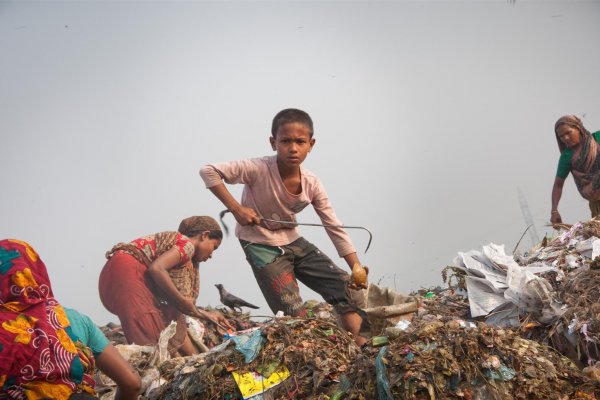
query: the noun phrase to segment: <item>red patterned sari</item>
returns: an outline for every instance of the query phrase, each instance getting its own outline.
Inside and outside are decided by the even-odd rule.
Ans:
[[[89,355],[71,339],[69,321],[62,307],[53,296],[51,286],[45,265],[31,246],[24,242],[16,240],[0,240],[0,398],[25,399],[68,399],[73,393],[82,392],[94,395],[94,380],[86,371],[93,369],[94,363],[93,356]]]

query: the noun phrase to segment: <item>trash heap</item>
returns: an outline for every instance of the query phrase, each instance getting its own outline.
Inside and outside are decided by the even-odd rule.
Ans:
[[[504,246],[491,244],[478,251],[459,253],[453,264],[441,271],[448,288],[428,288],[403,296],[385,288],[369,288],[366,306],[368,325],[361,330],[371,340],[366,348],[358,348],[350,335],[340,328],[339,319],[327,303],[307,302],[308,318],[274,317],[257,323],[233,313],[227,316],[239,330],[224,336],[208,323],[203,340],[211,350],[195,356],[166,359],[159,349],[146,353],[139,348],[130,360],[143,378],[144,399],[242,399],[254,397],[265,399],[429,399],[600,399],[600,366],[597,346],[600,337],[600,221],[593,220],[570,226],[563,226],[556,237],[545,240],[524,254],[507,255]],[[115,391],[103,394],[101,400],[111,400]],[[111,331],[112,339],[119,340],[119,333]]]
[[[270,398],[276,399],[315,398],[329,398],[334,395],[341,376],[349,369],[359,351],[352,338],[334,323],[315,318],[305,319],[282,317],[271,321],[261,328],[245,335],[234,336],[208,353],[186,358],[171,360],[174,364],[161,369],[162,377],[169,381],[148,395],[147,399],[189,399],[198,398],[239,399],[267,392]]]
[[[444,270],[444,278],[450,286],[468,295],[471,317],[499,327],[511,327],[519,330],[523,336],[550,345],[569,357],[581,367],[588,366],[588,371],[600,358],[598,347],[600,338],[600,220],[593,219],[572,225],[554,225],[558,230],[557,237],[545,239],[525,254],[506,255],[503,246],[492,244],[483,247],[482,251],[459,253],[453,264]]]
[[[427,315],[427,314],[453,316],[454,318],[465,319],[470,319],[470,313],[469,302],[465,294],[459,290],[456,290],[451,287],[447,288],[435,287],[436,288],[421,289],[411,294],[420,299],[418,312],[420,316]]]
[[[551,348],[520,336],[519,332],[461,318],[470,311],[466,299],[451,289],[436,288],[414,294],[419,306],[409,319],[402,319],[393,325],[384,324],[383,334],[372,338],[368,347],[360,349],[345,331],[339,327],[331,306],[325,303],[307,302],[310,307],[310,318],[275,317],[245,331],[227,334],[222,343],[199,355],[157,361],[157,354],[146,354],[146,364],[133,362],[143,378],[144,399],[242,399],[254,396],[265,399],[423,399],[458,398],[477,399],[595,399],[600,393],[597,384],[567,358]],[[112,399],[109,394],[101,400]]]
[[[598,369],[595,365],[600,358],[598,347],[600,340],[600,257],[600,221],[595,219],[570,226],[565,225],[562,230],[562,234],[550,242],[544,247],[542,243],[536,251],[530,255],[526,262],[541,260],[547,263],[551,262],[559,268],[565,277],[560,275],[554,276],[550,275],[546,277],[553,284],[559,300],[562,305],[562,313],[550,326],[547,332],[541,327],[532,332],[539,334],[542,339],[546,340],[558,349],[585,365],[591,376],[598,376]]]
[[[171,359],[166,349],[170,333],[167,327],[161,336],[162,346],[141,346],[133,344],[128,344],[121,326],[113,323],[99,327],[124,358],[138,373],[142,379],[142,392],[147,393],[167,382],[160,374],[168,374],[169,368],[174,368],[177,364]],[[193,341],[198,340],[202,342],[201,350],[206,351],[223,342],[223,336],[218,330],[216,326],[207,320],[198,319],[194,321],[188,321],[188,331]],[[232,312],[225,309],[198,307],[203,310],[222,313],[231,325],[240,331],[252,328],[261,325],[257,322],[252,320],[249,313]],[[96,383],[96,390],[101,400],[113,400],[117,386],[112,380],[98,370],[95,377]],[[197,337],[197,328],[199,321],[202,327],[201,338]],[[181,357],[174,360],[182,360]]]
[[[247,330],[260,325],[261,324],[251,319],[250,313],[233,312],[224,308],[206,308],[198,307],[207,311],[220,312],[237,331]],[[203,321],[204,329],[202,340],[208,349],[209,349],[222,343],[223,339],[223,335],[214,324],[206,320]]]
[[[360,354],[347,373],[348,382],[352,382],[346,392],[348,399],[437,399],[441,398],[488,399],[575,399],[595,398],[596,385],[568,359],[552,349],[537,342],[525,339],[515,332],[481,323],[467,322],[460,319],[425,314],[422,318],[414,319],[408,328],[401,332],[384,347],[370,349],[369,354]]]

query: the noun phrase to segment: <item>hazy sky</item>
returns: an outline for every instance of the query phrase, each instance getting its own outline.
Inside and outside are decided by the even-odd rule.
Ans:
[[[4,175],[0,205],[0,237],[24,239],[35,246],[48,268],[56,297],[66,306],[78,308],[100,324],[118,320],[100,304],[97,287],[105,253],[116,243],[163,230],[175,230],[181,219],[191,215],[216,215],[224,207],[205,187],[197,172],[206,163],[273,154],[268,142],[272,117],[282,108],[295,107],[309,111],[315,123],[316,146],[304,165],[320,176],[343,223],[370,228],[374,236],[369,253],[363,254],[368,236],[361,230],[349,231],[373,282],[404,292],[441,284],[440,272],[459,252],[478,248],[490,242],[502,244],[511,252],[527,225],[519,201],[519,188],[527,202],[539,236],[549,233],[550,194],[559,154],[552,127],[561,114],[578,114],[590,131],[600,130],[600,1],[518,2],[496,1],[473,2],[100,2],[0,2],[0,166]],[[254,314],[271,315],[235,238],[228,236],[209,262],[201,264],[201,290],[198,305],[219,305],[215,283],[221,283],[234,294],[262,307]],[[589,210],[569,176],[560,208],[565,223],[589,218]],[[301,232],[345,268],[322,228],[304,227]],[[315,213],[308,209],[297,216],[300,222],[319,222]],[[319,297],[303,288],[304,299]],[[528,235],[519,248],[532,245]],[[242,187],[230,187],[237,196]],[[226,217],[232,229],[234,218]]]

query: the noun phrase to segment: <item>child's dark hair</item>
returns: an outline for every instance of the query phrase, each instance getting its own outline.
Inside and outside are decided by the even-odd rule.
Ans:
[[[271,132],[273,137],[276,137],[277,132],[280,126],[289,123],[295,122],[305,124],[309,129],[310,137],[312,138],[314,131],[313,122],[309,114],[304,111],[297,109],[292,108],[288,108],[281,111],[277,113],[273,119]]]
[[[186,236],[191,237],[203,232],[209,232],[208,237],[211,239],[223,239],[223,233],[217,221],[208,216],[193,216],[183,219],[179,226],[178,231]]]

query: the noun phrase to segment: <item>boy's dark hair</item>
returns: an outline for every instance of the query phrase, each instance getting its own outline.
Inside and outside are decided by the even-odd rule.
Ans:
[[[276,137],[277,132],[280,126],[289,123],[295,122],[305,124],[309,129],[310,137],[312,138],[314,131],[313,122],[309,114],[304,111],[297,109],[292,108],[288,108],[281,111],[277,113],[273,120],[271,132],[273,137]]]

